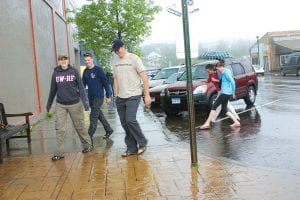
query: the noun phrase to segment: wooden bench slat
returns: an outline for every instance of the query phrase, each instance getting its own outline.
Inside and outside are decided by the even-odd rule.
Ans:
[[[30,129],[30,125],[29,116],[34,115],[30,112],[23,113],[17,114],[6,114],[5,111],[4,106],[1,102],[0,104],[0,125],[1,123],[0,130],[0,163],[3,163],[2,146],[2,145],[5,139],[7,147],[8,149],[9,145],[9,139],[14,138],[22,138],[26,137],[27,138],[27,142],[30,143],[31,142]],[[9,125],[7,121],[7,117],[21,117],[19,116],[23,116],[25,117],[25,121],[26,123],[19,125]],[[27,135],[15,135],[18,133],[24,130],[25,130],[26,130]]]
[[[26,129],[28,125],[27,124],[23,124],[23,125],[14,126],[10,126],[3,129],[0,129],[0,138],[1,136],[3,140],[7,139],[11,136],[16,134],[17,133],[21,132],[21,131]]]

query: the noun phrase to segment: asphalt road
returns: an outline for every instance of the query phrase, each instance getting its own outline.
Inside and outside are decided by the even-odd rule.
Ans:
[[[259,76],[259,88],[257,97],[254,108],[247,108],[243,100],[232,102],[240,116],[241,120],[241,128],[232,130],[229,126],[232,123],[230,119],[225,119],[219,118],[219,122],[215,123],[212,129],[203,131],[196,128],[198,152],[214,157],[227,160],[233,162],[238,162],[244,165],[260,167],[263,167],[300,172],[300,97],[299,93],[300,89],[300,77],[292,76],[283,77],[274,75],[268,75],[264,76]],[[152,110],[169,132],[170,140],[181,143],[184,145],[189,145],[189,136],[187,112],[180,113],[180,115],[173,117],[167,117],[160,108],[153,108]],[[196,126],[202,125],[206,118],[206,114],[197,112],[196,119]]]

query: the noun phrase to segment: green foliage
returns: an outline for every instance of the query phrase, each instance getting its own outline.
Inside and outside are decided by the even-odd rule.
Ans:
[[[139,54],[140,52],[138,47],[145,37],[149,36],[151,32],[150,22],[154,19],[154,14],[158,13],[161,9],[159,6],[154,5],[151,0],[97,0],[88,5],[84,5],[81,9],[74,11],[75,17],[69,20],[77,25],[78,32],[76,36],[76,39],[84,42],[84,46],[85,50],[92,49],[95,51],[98,60],[102,66],[107,66],[109,62],[109,59],[112,55],[111,48],[111,44],[114,39],[118,38],[123,40],[129,50],[130,51]]]

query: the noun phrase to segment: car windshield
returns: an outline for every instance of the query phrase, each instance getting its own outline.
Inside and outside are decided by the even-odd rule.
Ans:
[[[192,69],[192,78],[193,80],[198,79],[207,79],[208,77],[208,73],[205,68],[205,65],[196,65],[198,66],[193,66]],[[187,80],[187,75],[185,71],[179,79],[180,80]]]
[[[176,73],[172,74],[172,75],[168,77],[169,78],[165,80],[164,84],[169,84],[174,83],[177,79],[178,75],[179,74]]]
[[[171,75],[177,72],[178,70],[178,68],[165,68],[163,69],[154,76],[152,80],[166,79]]]

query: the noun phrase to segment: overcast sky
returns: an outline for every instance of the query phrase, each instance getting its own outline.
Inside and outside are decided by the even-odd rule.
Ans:
[[[300,17],[299,0],[269,1],[271,0],[194,0],[194,7],[189,7],[189,11],[199,7],[199,11],[189,15],[190,27],[190,31],[194,39],[202,43],[212,42],[224,39],[242,39],[255,40],[256,36],[262,37],[266,32],[277,31],[300,30],[300,25],[299,21]],[[182,20],[181,18],[167,12],[166,8],[174,4],[176,5],[176,9],[181,12],[181,0],[153,0],[156,4],[162,7],[161,13],[157,15],[151,26],[152,26],[152,33],[150,37],[146,39],[145,43],[160,42],[164,41],[171,42],[176,41],[176,37],[180,37],[180,28],[182,28]],[[84,0],[75,0],[79,6],[86,1]]]

